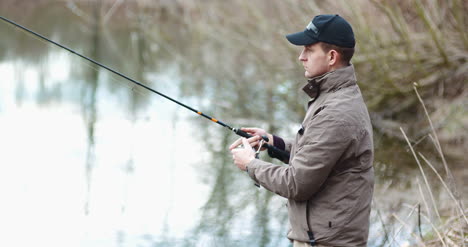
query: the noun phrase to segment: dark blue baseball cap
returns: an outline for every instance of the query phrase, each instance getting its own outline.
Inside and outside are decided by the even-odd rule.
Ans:
[[[312,21],[309,23],[304,31],[299,32],[287,35],[285,36],[291,44],[302,46],[307,45],[311,45],[318,42],[322,42],[331,44],[336,45],[341,47],[354,48],[355,44],[355,40],[353,31],[351,26],[345,19],[338,15],[319,15],[314,17]]]

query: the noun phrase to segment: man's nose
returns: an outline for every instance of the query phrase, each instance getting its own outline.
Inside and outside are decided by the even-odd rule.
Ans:
[[[303,62],[307,61],[307,59],[304,53],[305,49],[303,49],[302,52],[301,52],[299,57],[298,58],[299,60]]]

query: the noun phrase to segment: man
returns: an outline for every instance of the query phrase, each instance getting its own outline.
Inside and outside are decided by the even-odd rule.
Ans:
[[[308,82],[302,89],[311,97],[306,115],[294,140],[288,141],[257,128],[242,128],[254,137],[248,139],[242,138],[233,143],[230,147],[234,162],[240,169],[246,171],[253,180],[268,190],[288,199],[288,209],[290,226],[287,237],[293,241],[293,246],[366,246],[369,228],[369,219],[374,180],[372,128],[368,112],[357,84],[353,65],[349,62],[354,52],[355,41],[353,31],[349,23],[339,15],[318,15],[312,20],[304,31],[285,36],[294,45],[303,46],[299,59],[303,64]],[[279,166],[256,159],[252,147],[258,146],[261,134],[269,136],[269,144],[290,152],[290,159],[285,161],[290,166]],[[243,143],[244,148],[235,148]]]

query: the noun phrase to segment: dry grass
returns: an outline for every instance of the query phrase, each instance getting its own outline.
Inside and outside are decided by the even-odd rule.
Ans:
[[[424,195],[423,189],[420,186],[420,194],[422,202],[426,207],[426,211],[421,214],[426,224],[430,225],[432,229],[429,233],[436,233],[436,237],[431,237],[432,239],[423,242],[412,229],[408,229],[415,237],[422,246],[465,246],[468,242],[468,225],[467,212],[463,204],[463,200],[460,196],[453,177],[444,156],[438,136],[426,107],[415,85],[414,89],[418,99],[424,109],[428,121],[432,131],[431,136],[435,149],[439,155],[439,158],[445,171],[445,180],[442,176],[430,161],[420,152],[415,151],[411,142],[402,127],[400,129],[417,163],[424,181],[425,190],[430,196],[431,200],[428,202]],[[432,181],[432,185],[438,184],[442,184],[446,193],[452,201],[446,202],[436,201],[432,193],[431,183],[428,180],[424,171],[423,165],[430,168],[439,180]],[[430,217],[434,212],[438,217]],[[399,219],[401,224],[405,226],[405,222]],[[424,163],[419,160],[422,159]],[[441,211],[445,214],[440,213]]]
[[[278,1],[264,0],[252,1],[238,0],[226,1],[164,0],[150,1],[146,0],[124,1],[105,0],[102,8],[103,24],[107,29],[116,28],[123,23],[132,27],[132,32],[139,32],[150,47],[155,46],[155,50],[145,50],[146,59],[158,60],[161,50],[170,55],[164,58],[179,65],[180,73],[186,83],[181,86],[185,96],[197,95],[208,99],[209,104],[198,106],[211,114],[230,123],[263,125],[271,131],[278,130],[290,133],[288,127],[274,126],[273,123],[301,122],[304,112],[304,101],[298,99],[302,94],[298,89],[304,80],[302,68],[297,60],[299,48],[290,45],[284,38],[285,34],[302,30],[314,15],[325,13],[339,13],[353,24],[357,42],[357,50],[353,62],[357,71],[359,83],[371,112],[373,124],[378,133],[407,142],[421,172],[422,182],[417,181],[421,197],[419,205],[423,205],[424,210],[416,210],[416,205],[407,206],[412,212],[405,217],[396,214],[392,217],[400,227],[397,231],[390,233],[392,242],[403,229],[410,232],[415,244],[423,246],[463,246],[463,240],[467,238],[467,213],[445,155],[452,152],[459,157],[464,157],[467,146],[468,130],[468,94],[466,90],[468,74],[468,35],[466,31],[468,2],[460,0],[406,0],[300,1],[288,0]],[[95,1],[62,0],[72,14],[76,15],[78,20],[86,24],[89,20],[87,8]],[[406,224],[408,218],[417,213],[422,222],[432,229],[422,237]],[[2,9],[12,9],[3,6],[14,4],[27,17],[36,7],[29,1],[11,1],[5,0],[0,3]],[[433,151],[430,156],[414,148],[419,140],[428,140]],[[436,185],[442,185],[449,200],[442,202],[432,193]],[[418,81],[417,98],[412,95],[413,81]],[[49,0],[42,0],[35,3],[43,5],[51,4]],[[434,175],[437,180],[432,180],[429,174]]]

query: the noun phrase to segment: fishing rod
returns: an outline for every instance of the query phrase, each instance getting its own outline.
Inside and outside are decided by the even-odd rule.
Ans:
[[[133,83],[154,93],[179,105],[224,127],[232,131],[236,134],[243,137],[248,138],[253,136],[237,128],[234,128],[223,122],[217,119],[203,113],[189,106],[166,95],[147,86],[142,83],[127,76],[111,68],[96,61],[73,50],[50,39],[21,25],[2,16],[0,16],[0,19],[35,36],[40,38],[72,53],[88,61],[113,73],[119,76],[128,80]],[[290,154],[287,152],[265,142],[268,142],[268,137],[262,135],[264,142],[261,147],[267,148],[270,156],[286,162],[289,161]]]

